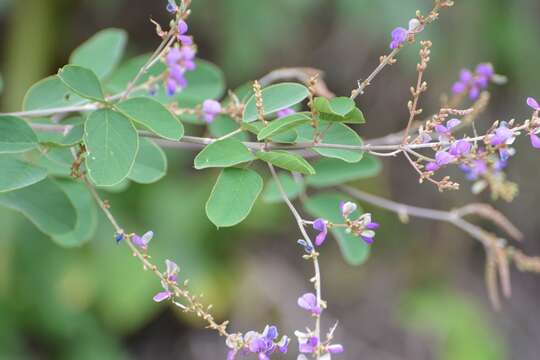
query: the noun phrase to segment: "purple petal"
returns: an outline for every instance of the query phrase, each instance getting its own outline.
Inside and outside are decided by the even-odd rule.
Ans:
[[[461,123],[462,122],[458,119],[454,118],[452,119],[450,119],[447,123],[447,128],[450,129],[454,128],[455,127],[460,125]]]
[[[369,245],[373,244],[374,240],[374,238],[373,237],[365,236],[361,236],[362,240]]]
[[[465,140],[460,140],[454,143],[453,143],[451,147],[450,148],[449,153],[454,156],[461,156],[466,154],[470,152],[472,145],[471,143]]]
[[[332,354],[336,354],[343,353],[344,349],[342,345],[340,344],[334,344],[327,347],[328,352]]]
[[[462,69],[460,72],[460,81],[464,84],[468,83],[469,82],[473,79],[473,75],[471,71],[467,69]]]
[[[281,118],[291,115],[295,114],[296,112],[296,111],[290,108],[286,108],[281,110],[280,110],[276,112],[276,116],[278,119]]]
[[[170,298],[172,294],[172,293],[168,291],[163,291],[165,292],[160,292],[153,297],[153,300],[156,302],[161,302],[165,300]]]
[[[190,36],[184,35],[180,35],[179,34],[178,39],[183,46],[189,46],[193,45],[193,38]]]
[[[186,22],[184,20],[180,20],[178,23],[178,31],[180,35],[183,35],[187,33],[188,31],[188,26]]]
[[[298,298],[297,302],[298,306],[306,310],[311,311],[313,307],[317,306],[317,300],[316,296],[312,293],[307,293]]]
[[[531,98],[533,97],[528,97],[527,100],[527,105],[532,108],[532,109],[536,111],[540,111],[540,106],[536,100],[537,99]]]
[[[449,152],[444,151],[440,151],[436,153],[436,157],[435,155],[437,165],[442,166],[446,165],[452,162],[452,161],[456,158],[448,153]]]
[[[480,89],[476,86],[472,86],[469,92],[469,98],[473,101],[475,101],[478,97],[480,93]]]
[[[439,165],[436,164],[438,163],[433,162],[429,162],[431,163],[426,164],[425,169],[426,171],[433,172],[438,170],[439,169]]]
[[[540,149],[540,138],[539,136],[535,134],[531,134],[530,137],[532,146],[537,149]]]
[[[457,82],[453,84],[452,88],[452,92],[455,94],[460,94],[466,91],[467,85],[461,82]]]
[[[485,77],[489,79],[490,78],[494,75],[494,69],[492,64],[488,63],[484,63],[480,64],[476,67],[475,72],[479,75]]]
[[[229,350],[227,354],[227,356],[226,360],[235,360],[237,352],[235,351],[237,350]]]
[[[371,230],[375,230],[379,228],[380,226],[380,224],[375,222],[371,222],[369,223],[364,227],[367,229]]]
[[[437,133],[442,134],[447,134],[449,133],[449,129],[445,126],[440,124],[438,125],[436,125],[435,128],[434,128]]]

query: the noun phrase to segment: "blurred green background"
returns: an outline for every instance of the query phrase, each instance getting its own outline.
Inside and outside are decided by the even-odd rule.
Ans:
[[[476,359],[539,359],[540,317],[537,310],[540,293],[540,277],[513,272],[514,296],[500,314],[490,310],[483,281],[484,256],[481,247],[461,233],[443,224],[412,220],[410,224],[401,224],[394,215],[366,206],[382,224],[369,263],[355,269],[344,263],[335,243],[329,242],[322,251],[323,287],[330,306],[324,325],[341,320],[337,336],[347,350],[341,359]],[[160,284],[134,261],[124,247],[114,245],[111,228],[102,217],[96,238],[80,249],[64,249],[55,245],[19,215],[0,208],[0,359],[223,359],[226,351],[223,339],[204,329],[201,323],[151,299]],[[153,186],[132,185],[123,193],[106,195],[121,222],[129,229],[157,231],[151,254],[159,264],[167,257],[178,260],[184,277],[190,278],[195,292],[203,292],[219,319],[231,319],[234,330],[261,329],[268,322],[276,323],[289,334],[310,320],[296,308],[296,298],[308,289],[309,266],[299,261],[300,251],[294,243],[299,234],[285,206],[260,204],[241,226],[217,231],[204,216],[204,205],[217,173],[192,171],[192,153],[168,152],[170,175]],[[199,47],[199,55],[224,69],[230,89],[280,66],[312,66],[324,70],[329,87],[338,94],[348,94],[358,78],[367,76],[387,49],[390,30],[399,25],[405,26],[417,8],[426,11],[432,6],[430,0],[194,0],[190,26]],[[478,62],[492,61],[497,72],[509,76],[509,84],[495,89],[490,109],[481,119],[487,125],[494,120],[527,117],[526,95],[540,96],[538,59],[540,55],[540,2],[533,0],[456,0],[456,7],[442,14],[442,19],[420,36],[433,41],[432,60],[426,77],[431,89],[421,103],[427,113],[436,110],[440,94],[447,91],[462,67],[474,67]],[[150,51],[158,44],[149,17],[166,24],[165,1],[91,0],[0,0],[0,35],[1,111],[18,110],[27,87],[64,65],[71,50],[101,28],[118,27],[129,31],[129,56]],[[386,70],[359,101],[369,123],[361,129],[363,138],[371,138],[402,129],[407,113],[408,88],[416,79],[417,46],[408,47],[396,65]],[[513,204],[495,203],[527,234],[523,248],[530,253],[540,254],[538,210],[539,155],[522,142],[509,169],[510,179],[520,184],[521,194]],[[413,170],[398,160],[387,160],[382,178],[357,184],[364,189],[411,204],[447,209],[487,198],[473,199],[464,180],[461,192],[441,195],[431,186],[419,186]]]

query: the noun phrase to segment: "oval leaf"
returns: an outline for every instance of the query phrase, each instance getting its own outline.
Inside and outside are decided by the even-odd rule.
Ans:
[[[216,183],[206,204],[206,212],[209,219],[218,227],[228,227],[236,225],[245,219],[249,214],[253,206],[263,187],[263,180],[255,171],[247,169],[229,168],[225,168],[221,173]]]
[[[309,96],[309,90],[303,85],[295,83],[282,83],[280,84],[272,85],[262,90],[263,106],[265,116],[266,115],[292,106],[301,102]],[[243,115],[243,122],[251,122],[258,119],[258,115],[256,107],[256,99],[254,94],[246,104]]]
[[[323,129],[328,129],[324,132],[324,136],[321,143],[326,144],[336,144],[343,145],[362,146],[363,142],[356,132],[343,123],[332,123],[321,121],[319,127]],[[327,157],[340,159],[347,162],[357,162],[361,160],[363,155],[363,151],[357,150],[349,150],[329,148],[320,147],[316,147],[312,149],[323,156]],[[299,142],[313,142],[314,134],[314,129],[310,126],[304,125],[297,128],[296,130],[299,136],[297,140]]]
[[[94,199],[84,184],[69,180],[63,180],[56,182],[66,194],[73,204],[75,209],[77,219],[75,227],[72,231],[62,235],[57,235],[52,237],[53,241],[58,244],[65,247],[72,247],[81,246],[93,237],[97,228],[98,220],[98,216],[96,204]]]
[[[130,174],[129,179],[142,184],[148,184],[156,182],[165,176],[167,171],[167,159],[162,149],[151,140],[144,138],[140,138],[139,148],[136,159]]]
[[[257,152],[256,156],[260,159],[278,167],[294,172],[297,172],[308,175],[312,175],[315,174],[315,170],[305,159],[300,156],[296,154],[290,153],[286,151],[273,151],[265,152],[261,151]]]
[[[0,155],[0,167],[1,171],[0,180],[0,193],[15,190],[29,186],[45,179],[47,175],[46,169],[29,164],[7,155]]]
[[[309,123],[312,119],[304,113],[298,113],[288,116],[269,122],[268,126],[261,129],[257,136],[258,140],[263,140],[268,138],[288,131],[298,126]]]
[[[324,121],[333,121],[349,123],[355,123],[359,124],[366,122],[362,113],[356,106],[354,100],[348,97],[337,97],[329,100],[323,97],[317,97],[314,101],[314,108],[319,114],[319,118]]]
[[[87,120],[85,126],[84,140],[87,150],[86,164],[89,177],[97,186],[112,186],[117,184],[126,178],[131,171],[137,154],[139,144],[139,140],[137,132],[130,120],[120,114],[108,109],[102,109],[92,113]]]
[[[147,97],[140,97],[127,100],[114,105],[120,112],[132,120],[142,125],[157,135],[170,140],[179,140],[184,134],[184,129],[182,123],[165,107],[157,101]]]
[[[194,165],[196,169],[202,169],[216,167],[230,167],[242,163],[254,160],[255,158],[250,150],[238,140],[231,138],[215,142],[210,144],[197,155],[194,161]]]
[[[37,137],[29,125],[23,120],[19,118],[11,116],[0,116],[0,154],[25,152],[26,151],[35,148],[38,142]]]
[[[73,231],[76,225],[76,218],[75,209],[72,203],[68,197],[56,183],[49,179],[45,179],[40,182],[18,190],[0,194],[0,204],[7,207],[22,213],[43,232],[51,236],[60,235]]]
[[[62,82],[58,76],[54,75],[46,78],[32,85],[25,95],[23,102],[23,111],[39,110],[72,106],[82,104],[88,101],[74,93]]]
[[[305,210],[314,217],[323,218],[334,223],[343,223],[343,219],[340,212],[339,207],[340,201],[348,201],[347,197],[337,193],[326,193],[319,194],[309,198],[304,205]],[[367,260],[370,250],[369,246],[359,237],[348,233],[342,228],[333,228],[330,230],[336,239],[340,247],[342,253],[346,261],[352,265],[359,265],[363,263]],[[356,210],[361,212],[361,209]]]
[[[338,159],[326,158],[320,159],[313,165],[317,174],[307,177],[307,184],[319,188],[333,186],[356,180],[377,176],[381,170],[381,164],[379,160],[372,156],[365,156],[360,162],[354,163],[348,163]]]
[[[101,79],[108,76],[116,67],[121,59],[124,52],[127,41],[127,35],[124,30],[111,28],[103,30],[97,33],[73,51],[70,57],[70,64],[81,66],[91,70]]]
[[[58,71],[58,76],[67,87],[77,94],[85,98],[101,102],[104,102],[104,96],[100,81],[92,70],[80,66],[72,65],[67,65]]]

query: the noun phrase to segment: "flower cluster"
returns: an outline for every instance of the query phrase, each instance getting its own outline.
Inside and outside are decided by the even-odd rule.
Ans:
[[[228,351],[227,360],[233,360],[239,355],[257,354],[259,360],[268,360],[272,354],[276,352],[283,353],[287,353],[288,347],[290,340],[287,336],[282,336],[278,342],[277,340],[279,336],[277,328],[274,326],[267,325],[261,334],[251,330],[244,335],[238,333],[236,334],[229,335],[226,340],[226,344],[230,350]]]
[[[452,87],[452,92],[455,94],[459,94],[468,93],[469,97],[473,101],[477,99],[480,94],[480,92],[488,87],[490,81],[494,78],[495,74],[492,64],[488,63],[480,63],[476,68],[474,73],[467,69],[461,70],[459,80]]]
[[[373,244],[375,235],[375,230],[379,228],[379,224],[372,221],[371,215],[370,213],[366,213],[362,215],[357,219],[353,220],[349,217],[357,210],[357,204],[350,202],[341,202],[340,205],[341,214],[345,220],[347,228],[346,230],[348,233],[352,233],[358,236],[365,242],[368,244]]]
[[[188,25],[184,20],[180,19],[177,24],[177,34],[178,46],[171,47],[165,57],[165,62],[168,69],[166,83],[166,91],[169,96],[173,96],[177,92],[183,90],[187,85],[187,81],[185,77],[185,72],[194,70],[196,67],[195,61],[196,49],[193,43],[193,38],[187,34],[188,30]],[[172,8],[172,4],[168,5]]]
[[[391,34],[392,40],[389,46],[392,49],[397,49],[402,45],[408,40],[410,35],[414,34],[414,33],[422,31],[424,25],[416,18],[414,18],[409,21],[408,30],[402,27],[398,27],[393,30]]]

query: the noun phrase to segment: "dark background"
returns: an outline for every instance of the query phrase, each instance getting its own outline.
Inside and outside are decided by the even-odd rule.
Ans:
[[[325,326],[340,318],[337,337],[347,348],[341,359],[490,359],[538,359],[540,334],[539,314],[540,276],[512,272],[514,295],[499,314],[491,310],[483,281],[484,255],[481,246],[464,234],[444,224],[414,220],[404,225],[392,214],[366,206],[382,224],[369,261],[356,269],[345,264],[334,242],[327,243],[322,258],[324,296],[331,306],[324,319]],[[151,298],[160,284],[141,269],[124,248],[113,245],[110,226],[102,218],[96,238],[80,249],[60,249],[16,214],[0,208],[0,359],[111,359],[134,358],[222,359],[226,351],[223,339],[203,328],[199,321],[152,302]],[[238,227],[217,231],[204,216],[204,206],[217,172],[196,173],[191,169],[192,153],[168,152],[170,174],[156,185],[143,187],[132,184],[125,193],[108,196],[125,228],[154,229],[157,236],[151,250],[157,262],[169,257],[178,260],[184,277],[189,277],[196,292],[204,292],[207,301],[214,304],[217,318],[232,320],[232,330],[262,329],[267,322],[278,324],[289,334],[310,320],[295,304],[298,295],[308,290],[311,267],[299,260],[296,225],[284,206],[258,203],[248,220]],[[387,51],[390,30],[399,25],[405,26],[416,9],[430,10],[430,0],[195,0],[190,25],[199,48],[199,56],[215,63],[225,71],[229,89],[259,77],[275,67],[310,66],[324,70],[329,87],[338,94],[348,94],[359,78],[367,76],[377,64],[379,56]],[[426,77],[431,89],[420,103],[427,113],[436,111],[441,93],[447,92],[462,67],[474,67],[478,62],[492,61],[497,72],[509,77],[508,85],[494,87],[490,110],[479,119],[485,128],[495,120],[523,119],[530,112],[524,104],[526,95],[539,96],[540,3],[533,0],[456,0],[456,6],[420,36],[433,41],[431,61]],[[149,52],[158,44],[149,17],[166,25],[165,1],[91,0],[0,0],[0,72],[3,78],[2,111],[18,110],[27,87],[66,64],[70,51],[101,28],[118,27],[129,31],[128,56]],[[417,45],[405,48],[396,65],[386,70],[358,101],[369,122],[360,130],[366,140],[402,129],[407,118],[408,89],[416,80]],[[386,160],[382,177],[357,184],[362,188],[410,204],[449,209],[474,201],[490,201],[486,194],[476,198],[469,192],[469,183],[456,173],[463,190],[441,194],[428,184],[420,186],[413,171],[400,159]],[[540,254],[538,213],[539,153],[523,140],[517,144],[518,154],[510,163],[509,178],[520,184],[520,194],[512,204],[499,201],[495,203],[526,235],[522,248],[531,254]]]

